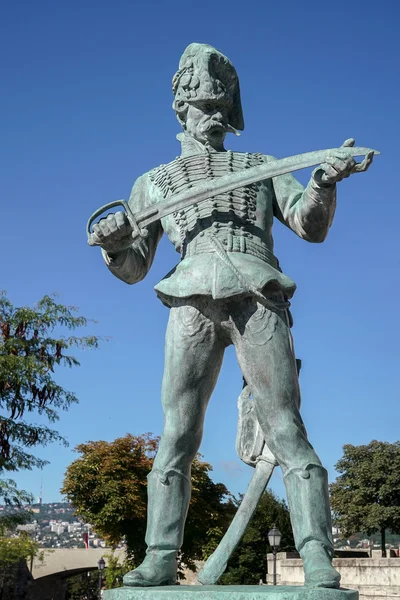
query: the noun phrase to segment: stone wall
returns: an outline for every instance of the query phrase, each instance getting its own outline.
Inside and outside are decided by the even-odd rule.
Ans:
[[[400,558],[338,558],[333,560],[334,567],[341,573],[341,587],[358,590],[360,594],[360,600],[400,600]],[[304,584],[304,578],[301,558],[291,558],[291,553],[277,553],[277,585],[300,585]],[[268,553],[268,569],[267,582],[273,584],[273,555]]]
[[[101,548],[78,549],[66,548],[58,548],[60,549],[44,550],[44,560],[40,560],[39,558],[35,558],[33,562],[32,575],[34,579],[42,578],[55,573],[70,571],[97,568],[98,560],[103,557],[107,565],[107,555],[112,550]],[[122,560],[125,555],[124,549],[117,549],[114,555]]]

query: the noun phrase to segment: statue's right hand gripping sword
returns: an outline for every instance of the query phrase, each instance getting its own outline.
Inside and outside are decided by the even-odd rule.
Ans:
[[[140,216],[137,215],[135,216],[130,208],[129,203],[122,199],[120,200],[116,200],[104,205],[95,211],[91,216],[87,224],[87,231],[88,241],[89,245],[94,245],[91,242],[91,226],[94,221],[100,216],[107,211],[113,208],[119,207],[123,207],[127,216],[129,222],[132,228],[132,237],[134,238],[138,237],[145,238],[148,236],[148,230],[144,227],[139,228],[138,219],[140,222]]]
[[[91,227],[94,221],[105,212],[120,205],[125,209],[128,220],[132,228],[132,238],[145,238],[148,234],[148,226],[174,212],[208,199],[220,194],[229,192],[240,187],[246,186],[291,172],[318,165],[322,163],[335,152],[345,150],[354,157],[359,156],[365,156],[363,161],[355,165],[353,172],[361,172],[367,170],[372,161],[374,154],[380,154],[379,151],[364,147],[355,147],[350,145],[354,143],[354,139],[349,139],[339,148],[315,151],[266,162],[247,169],[203,181],[184,191],[169,198],[164,202],[158,204],[134,214],[125,200],[117,200],[104,205],[92,214],[88,221],[86,229],[89,245],[97,245],[92,236]]]

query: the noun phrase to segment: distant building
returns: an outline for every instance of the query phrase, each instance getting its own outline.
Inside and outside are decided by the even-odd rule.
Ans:
[[[37,521],[33,523],[31,523],[17,526],[17,531],[34,532],[35,532],[38,527]]]
[[[66,531],[67,531],[69,523],[65,522],[61,522],[59,521],[55,522],[50,520],[50,524],[51,532],[55,533],[58,535],[60,535]]]

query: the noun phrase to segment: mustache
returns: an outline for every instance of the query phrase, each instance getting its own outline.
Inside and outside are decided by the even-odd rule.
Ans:
[[[232,133],[237,136],[240,136],[240,133],[232,126],[228,123],[223,122],[218,120],[216,120],[212,119],[208,119],[203,123],[200,126],[201,131],[203,134],[208,132],[212,129],[219,128],[227,132]]]
[[[200,126],[202,133],[206,133],[212,129],[217,128],[224,129],[226,132],[228,125],[220,121],[212,119],[207,119],[207,121],[205,122]]]

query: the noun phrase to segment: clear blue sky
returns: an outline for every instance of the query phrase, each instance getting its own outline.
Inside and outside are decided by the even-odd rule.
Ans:
[[[171,2],[150,0],[143,2],[120,0],[4,1],[1,10],[1,200],[1,284],[15,304],[28,304],[51,292],[60,292],[62,302],[79,306],[83,314],[99,321],[92,331],[112,338],[97,351],[81,354],[82,368],[58,373],[61,383],[78,394],[81,403],[62,415],[58,428],[69,439],[69,449],[53,445],[39,452],[52,463],[41,472],[17,474],[18,483],[38,495],[42,475],[45,502],[59,499],[64,470],[74,457],[72,450],[77,443],[146,432],[161,433],[160,383],[162,378],[164,333],[169,311],[159,302],[152,288],[179,258],[166,238],[162,241],[153,267],[146,280],[133,288],[113,278],[101,261],[100,251],[86,246],[85,222],[97,207],[116,198],[127,198],[134,180],[148,169],[171,160],[180,152],[175,136],[180,130],[172,110],[171,80],[185,46],[194,41],[211,43],[232,59],[240,77],[246,128],[240,139],[229,136],[228,145],[234,150],[262,152],[280,157],[321,148],[338,146],[348,137],[382,152],[369,171],[339,184],[337,217],[325,244],[309,245],[278,223],[275,227],[276,252],[287,274],[299,284],[293,303],[296,350],[304,365],[301,377],[304,417],[311,440],[329,471],[331,481],[344,443],[362,444],[374,439],[393,441],[399,439],[399,266],[398,227],[400,214],[398,192],[399,88],[399,33],[400,3],[395,0],[323,3],[294,1],[243,3],[236,0]],[[231,348],[209,408],[201,451],[214,468],[214,478],[236,493],[245,491],[252,470],[235,457],[236,403],[242,380]],[[281,473],[275,475],[271,486],[283,496]],[[310,173],[301,172],[298,178],[305,184]]]

